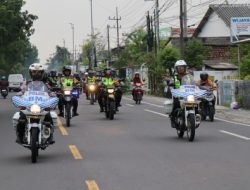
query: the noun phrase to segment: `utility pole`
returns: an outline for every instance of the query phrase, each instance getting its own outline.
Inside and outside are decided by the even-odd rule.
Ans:
[[[156,21],[156,40],[157,50],[159,53],[160,45],[160,41],[159,26],[159,2],[160,1],[156,0],[155,3],[156,18],[155,23]]]
[[[74,38],[74,24],[72,23],[68,23],[71,25],[72,31],[72,46],[73,44],[72,51],[72,64],[74,64],[75,58],[75,51]]]
[[[91,16],[91,36],[92,46],[91,51],[92,49],[91,53],[92,51],[91,60],[91,64],[89,65],[89,69],[93,69],[94,67],[95,65],[96,67],[96,61],[95,56],[96,58],[95,53],[95,44],[94,33],[93,18],[93,9],[92,0],[90,0]]]
[[[183,28],[184,32],[183,30],[184,41],[188,40],[187,39],[187,33],[188,35],[187,26],[187,0],[183,0],[183,24],[184,30]]]
[[[110,37],[109,33],[110,27],[111,26],[107,25],[107,35],[108,49],[108,55],[107,68],[109,67],[109,62],[111,61],[111,57],[110,46]]]
[[[158,41],[157,36],[158,36],[157,33],[157,28],[156,15],[156,10],[154,10],[154,30],[155,36],[154,34],[155,40],[154,39],[155,45],[155,54],[157,54],[158,46],[157,39]]]
[[[184,43],[183,28],[183,0],[180,0],[180,55],[182,60],[184,57]]]
[[[65,39],[63,39],[63,46],[65,49]]]
[[[120,25],[119,27],[119,22],[121,19],[122,18],[118,16],[118,7],[116,7],[116,16],[112,18],[109,17],[109,20],[115,20],[116,22],[116,27],[113,27],[117,29],[117,52],[119,58],[120,49],[119,38],[119,30],[121,27]]]

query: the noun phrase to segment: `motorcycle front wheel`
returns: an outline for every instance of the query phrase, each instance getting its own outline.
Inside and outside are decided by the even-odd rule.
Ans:
[[[91,93],[90,96],[90,104],[93,105],[94,103],[94,93]]]
[[[183,138],[184,134],[184,131],[182,130],[177,129],[177,134],[178,138]]]
[[[111,101],[113,102],[110,102],[109,107],[109,119],[112,120],[114,119],[114,114],[115,106],[115,102]]]
[[[71,105],[70,104],[66,104],[65,111],[66,109],[66,123],[67,127],[70,127],[70,119],[71,109]]]
[[[32,163],[36,163],[37,162],[38,152],[38,136],[39,132],[38,128],[32,128],[31,131],[31,159]]]
[[[189,114],[187,120],[188,120],[187,133],[188,140],[191,142],[194,140],[195,134],[195,114]]]

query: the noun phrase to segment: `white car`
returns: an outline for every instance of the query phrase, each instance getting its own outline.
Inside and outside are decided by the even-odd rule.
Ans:
[[[23,75],[21,74],[10,74],[8,78],[9,86],[9,91],[13,90],[15,91],[19,91],[21,86],[24,81]]]

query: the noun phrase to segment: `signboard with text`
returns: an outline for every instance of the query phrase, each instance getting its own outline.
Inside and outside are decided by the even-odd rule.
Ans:
[[[231,27],[232,35],[237,36],[247,36],[249,35],[250,37],[250,17],[231,17]]]

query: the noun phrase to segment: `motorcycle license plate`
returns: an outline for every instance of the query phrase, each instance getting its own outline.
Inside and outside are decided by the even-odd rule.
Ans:
[[[108,97],[110,98],[114,98],[114,95],[113,94],[109,94]]]

